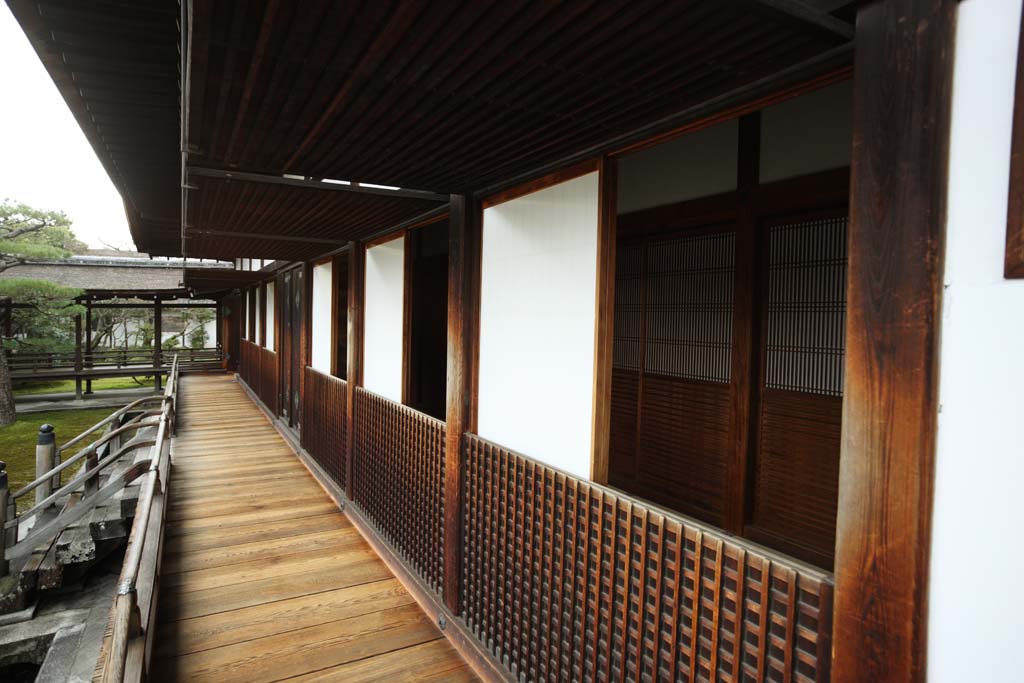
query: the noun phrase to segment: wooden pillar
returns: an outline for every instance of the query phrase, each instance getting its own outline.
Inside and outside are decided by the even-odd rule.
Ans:
[[[93,355],[92,334],[93,323],[92,316],[92,300],[87,298],[86,303],[85,332],[85,367],[90,369],[94,366],[92,355]],[[92,387],[92,379],[85,379],[85,395],[93,394]]]
[[[76,399],[82,399],[82,379],[81,375],[83,367],[83,362],[82,345],[83,341],[82,330],[82,316],[80,313],[75,315],[75,387]]]
[[[732,533],[742,535],[746,521],[749,473],[755,448],[759,407],[759,313],[758,306],[760,231],[753,197],[759,181],[761,114],[756,112],[740,118],[739,126],[737,181],[737,205],[732,358],[731,363],[732,380],[731,387],[733,448],[726,466],[725,528]]]
[[[937,413],[938,347],[944,253],[952,69],[956,0],[884,0],[859,7],[856,34],[845,377],[836,547],[832,679],[836,683],[901,683],[926,681],[928,576]]]
[[[347,356],[346,419],[347,423],[346,442],[346,468],[345,479],[348,499],[352,500],[355,496],[355,483],[353,475],[353,462],[357,456],[355,449],[355,389],[362,384],[363,350],[364,291],[365,287],[365,245],[361,243],[351,242],[348,251],[348,293]]]
[[[162,302],[158,297],[154,302],[154,307],[153,311],[154,319],[153,365],[156,370],[161,366],[162,352]],[[161,388],[161,376],[158,371],[154,371],[154,387],[158,392]]]
[[[604,156],[599,163],[599,223],[598,227],[595,314],[594,367],[592,402],[591,479],[600,484],[608,484],[610,435],[612,375],[612,356],[614,329],[614,311],[616,252],[617,196],[617,161]]]
[[[444,559],[443,596],[445,604],[456,615],[461,613],[460,588],[459,584],[463,536],[461,525],[462,491],[462,437],[465,432],[475,430],[475,410],[474,381],[476,350],[478,335],[478,311],[481,209],[478,203],[467,195],[452,195],[450,200],[449,237],[446,426],[444,498]]]

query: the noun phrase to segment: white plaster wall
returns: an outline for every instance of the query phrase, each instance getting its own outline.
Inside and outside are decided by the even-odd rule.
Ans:
[[[848,80],[766,108],[762,112],[760,168],[759,176],[762,183],[776,181],[850,165],[852,149],[853,80]]]
[[[366,258],[364,330],[364,356],[363,379],[365,388],[395,401],[401,401],[402,389],[402,352],[404,285],[404,236],[367,249]]]
[[[479,391],[478,433],[482,436],[584,478],[590,477],[591,431],[598,210],[598,173],[587,175],[484,210],[480,320]]]
[[[259,345],[261,345],[261,333],[262,307],[260,303],[263,297],[258,290],[254,295],[256,297],[255,314],[255,338],[253,341]]]
[[[332,309],[332,265],[330,261],[313,267],[312,300],[312,317],[311,326],[313,334],[311,342],[311,366],[316,370],[325,374],[331,374],[331,352],[333,341],[331,325]]]
[[[1024,599],[1017,587],[1024,567],[1024,546],[1020,529],[1019,506],[1024,484],[1024,280],[1003,280],[1011,124],[1021,0],[965,0],[959,7],[956,43],[943,320],[941,332],[940,410],[938,432],[929,607],[928,669],[930,682],[957,683],[964,681],[1020,681],[1019,636]]]
[[[624,213],[731,191],[736,188],[737,173],[738,125],[737,120],[730,120],[624,157],[620,160],[618,170],[618,212]]]
[[[244,304],[244,323],[242,333],[242,338],[248,340],[249,328],[250,295],[250,291],[245,291]]]
[[[266,287],[265,305],[266,311],[266,346],[269,350],[274,351],[276,342],[275,333],[275,317],[276,295],[274,282],[269,282]]]

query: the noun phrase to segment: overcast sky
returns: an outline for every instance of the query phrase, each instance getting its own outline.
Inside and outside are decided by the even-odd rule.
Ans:
[[[92,247],[101,248],[106,245],[122,249],[133,249],[121,199],[91,147],[6,4],[0,3],[0,131],[0,197],[23,202],[42,209],[63,210],[71,218],[76,235]]]

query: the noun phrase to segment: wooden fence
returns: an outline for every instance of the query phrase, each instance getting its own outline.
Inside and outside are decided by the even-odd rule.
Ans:
[[[829,680],[833,578],[830,574],[607,487],[595,485],[468,433],[462,438],[462,563],[458,568],[463,627],[518,680],[551,683],[558,681],[784,682],[821,683]],[[444,535],[445,423],[360,388],[355,388],[352,482],[345,481],[345,382],[307,368],[303,446],[338,484],[380,538],[439,597],[444,578]],[[244,350],[242,367],[258,382],[261,373],[250,366],[266,362],[266,354]]]
[[[242,340],[240,347],[239,375],[267,407],[275,416],[278,411],[278,381],[279,375],[278,354],[248,341]]]
[[[310,367],[305,367],[305,387],[303,413],[302,446],[313,458],[338,487],[346,491],[347,438],[346,419],[347,383],[343,380],[317,371]]]
[[[583,481],[469,434],[464,436],[463,557],[462,593],[465,622],[473,634],[517,676],[530,681],[825,681],[829,677],[832,580],[829,575],[710,528],[698,525],[612,490]]]
[[[445,423],[358,387],[355,392],[355,421],[352,499],[380,534],[434,591],[439,591],[443,580],[443,500]]]

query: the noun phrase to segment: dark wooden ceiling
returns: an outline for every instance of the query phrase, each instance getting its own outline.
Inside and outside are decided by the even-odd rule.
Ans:
[[[625,0],[429,2],[425,0],[305,0],[301,3],[278,0],[191,1],[186,140],[189,165],[255,173],[337,179],[448,193],[488,189],[665,119],[678,112],[825,55],[850,42],[840,20],[812,21],[775,0]],[[154,0],[138,11],[133,3],[8,0],[58,83],[94,145],[137,215],[132,227],[139,248],[155,253],[180,253],[180,174],[177,72],[177,1]],[[423,200],[335,193],[190,177],[185,252],[192,257],[299,258],[327,246],[302,239],[341,240],[361,237],[421,213],[430,203]],[[53,32],[71,6],[86,19],[67,35]],[[87,61],[62,62],[62,55],[103,61],[90,86],[80,80]],[[213,233],[272,233],[277,239],[249,239]],[[94,106],[110,108],[99,124]]]

